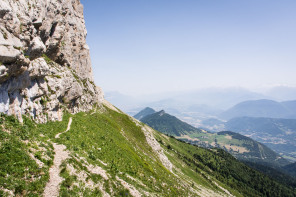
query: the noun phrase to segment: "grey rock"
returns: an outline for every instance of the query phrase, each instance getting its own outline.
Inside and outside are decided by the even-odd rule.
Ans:
[[[72,101],[73,100],[77,99],[82,96],[83,90],[78,82],[74,82],[71,86],[71,87],[67,93],[65,97],[65,101],[68,102]]]
[[[9,109],[9,99],[10,101],[7,90],[4,90],[6,89],[0,87],[0,112],[3,113],[7,114]]]
[[[20,51],[16,49],[11,46],[8,46],[0,45],[0,62],[5,63],[12,63],[16,61],[21,54],[21,52]]]
[[[32,41],[30,47],[29,47],[27,55],[28,55],[33,59],[39,57],[45,52],[46,48],[43,42],[42,42],[40,37],[35,37]]]
[[[23,73],[24,74],[17,76],[19,77],[14,77],[10,80],[8,85],[7,90],[9,93],[13,92],[17,90],[21,90],[26,88],[27,87],[31,84],[31,80],[29,76],[29,74],[30,73],[27,72]]]
[[[42,20],[39,19],[39,20],[34,21],[33,24],[36,29],[39,29],[40,26],[41,28],[42,24]]]
[[[30,65],[28,69],[29,75],[31,78],[32,79],[40,78],[44,78],[45,76],[50,75],[50,69],[46,62],[43,58],[39,58],[34,60],[30,63]]]
[[[10,8],[8,3],[4,1],[2,2],[1,0],[0,7],[0,17],[3,17],[6,13],[11,11],[11,8]]]
[[[102,90],[94,84],[88,45],[86,43],[86,31],[83,13],[83,7],[78,0],[71,1],[47,0],[41,0],[37,1],[29,0],[0,0],[0,61],[2,64],[0,66],[0,112],[12,115],[16,115],[21,121],[23,113],[29,115],[38,122],[54,121],[62,119],[64,108],[73,113],[91,110],[95,104],[101,105],[104,99]],[[29,55],[28,59],[24,54]],[[44,54],[48,56],[41,56]]]
[[[9,78],[8,69],[8,68],[3,65],[1,65],[0,68],[0,83],[5,81]]]

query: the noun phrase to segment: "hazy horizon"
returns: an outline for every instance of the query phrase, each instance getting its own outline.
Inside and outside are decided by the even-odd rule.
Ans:
[[[129,112],[147,107],[153,107],[156,109],[176,109],[180,111],[183,111],[187,109],[199,108],[203,106],[208,109],[219,110],[225,110],[230,108],[237,104],[245,101],[256,100],[260,100],[264,99],[271,100],[278,102],[291,101],[296,101],[296,88],[290,88],[280,87],[271,89],[265,93],[261,92],[253,92],[247,89],[239,88],[235,88],[206,88],[197,90],[187,91],[165,92],[151,94],[135,95],[124,94],[120,92],[116,91],[104,91],[105,99],[109,101],[113,104],[121,109],[126,112]]]
[[[144,97],[150,95],[152,96],[157,95],[165,95],[186,93],[187,92],[195,92],[213,90],[244,90],[264,95],[268,95],[268,92],[278,88],[281,89],[281,88],[286,89],[290,89],[294,91],[296,96],[296,85],[295,87],[289,86],[275,86],[260,88],[256,88],[252,89],[243,87],[233,86],[225,87],[221,87],[215,86],[217,87],[211,86],[213,87],[208,87],[192,89],[174,90],[169,90],[150,92],[136,93],[134,94],[127,91],[128,92],[121,91],[117,89],[104,89],[104,92],[113,93],[117,93],[128,96],[136,98],[139,98]],[[283,100],[289,100],[289,98],[285,99]]]
[[[98,86],[102,87],[104,91],[116,91],[133,96],[166,92],[185,91],[215,87],[225,88],[234,87],[241,87],[257,92],[269,88],[279,86],[296,87],[295,72],[296,74],[296,41],[295,37],[296,31],[296,14],[294,10],[296,2],[290,0],[278,1],[272,0],[254,1],[217,0],[209,1],[189,0],[185,1],[165,0],[137,1],[133,0],[121,1],[88,1],[82,0],[88,34],[87,41],[90,49],[95,81]]]

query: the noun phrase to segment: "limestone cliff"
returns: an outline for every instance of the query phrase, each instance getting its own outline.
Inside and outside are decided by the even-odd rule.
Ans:
[[[87,34],[83,15],[83,7],[78,0],[67,0],[63,1],[55,0],[0,0],[0,112],[17,115],[21,120],[21,115],[26,114],[30,114],[37,122],[45,122],[48,120],[60,120],[64,109],[66,109],[73,113],[91,109],[93,105],[102,103],[103,97],[102,91],[94,84],[93,79],[89,50],[85,39]]]

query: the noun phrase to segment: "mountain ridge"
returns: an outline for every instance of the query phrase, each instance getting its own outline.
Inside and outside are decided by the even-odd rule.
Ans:
[[[197,132],[202,132],[202,131],[176,118],[176,117],[166,113],[164,110],[162,110],[149,115],[144,116],[140,121],[148,125],[154,129],[162,132],[163,133],[170,135],[177,135],[177,136],[185,134],[189,134]]]

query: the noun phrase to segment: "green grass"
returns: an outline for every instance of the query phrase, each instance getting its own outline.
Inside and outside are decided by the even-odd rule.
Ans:
[[[12,191],[16,194],[23,195],[37,196],[41,194],[49,177],[48,171],[49,167],[52,163],[53,154],[52,153],[52,148],[50,144],[36,133],[31,132],[31,128],[35,126],[33,124],[25,124],[29,122],[26,118],[23,126],[14,117],[5,116],[1,114],[0,119],[1,124],[2,122],[2,129],[0,129],[0,187],[2,187]],[[46,147],[48,152],[44,153],[51,159],[48,160],[42,159],[41,152],[35,154],[35,157],[39,157],[44,163],[44,167],[40,168],[33,159],[29,156],[30,148],[34,148],[35,140],[43,141],[43,146]],[[28,140],[28,144],[25,143],[25,140]]]
[[[52,64],[53,63],[53,59],[52,61],[46,54],[43,54],[42,56],[46,62],[48,64]]]
[[[162,192],[167,195],[175,195],[182,194],[173,189],[176,183],[170,178],[171,174],[167,169],[163,167],[157,157],[152,151],[151,147],[147,144],[146,139],[140,127],[130,120],[128,116],[109,110],[108,112],[102,113],[96,113],[91,116],[84,113],[79,113],[75,115],[70,131],[61,135],[61,138],[57,142],[65,144],[70,151],[86,158],[88,163],[95,165],[97,165],[99,160],[109,164],[108,167],[102,166],[111,176],[112,181],[116,182],[115,177],[118,173],[122,173],[121,179],[128,180],[124,175],[127,174],[133,177],[137,177],[146,187],[144,188],[154,192]],[[154,184],[151,177],[158,181]],[[162,186],[162,182],[167,182],[166,186]],[[154,160],[158,160],[157,164]]]
[[[102,196],[104,192],[108,193],[112,196],[130,196],[129,191],[123,187],[118,178],[123,180],[134,187],[140,192],[147,192],[151,195],[164,196],[195,196],[191,189],[199,190],[199,186],[215,192],[224,193],[215,183],[225,188],[236,196],[267,196],[271,193],[275,196],[292,196],[296,193],[290,188],[285,187],[269,179],[265,176],[249,168],[224,151],[215,149],[209,150],[188,144],[154,131],[155,138],[161,145],[164,152],[175,167],[173,173],[164,167],[158,156],[149,145],[142,130],[142,125],[138,126],[129,116],[105,108],[99,112],[79,113],[73,115],[65,113],[61,122],[49,122],[45,124],[37,124],[24,116],[24,123],[20,124],[17,120],[10,116],[1,115],[0,122],[2,126],[0,130],[0,187],[11,190],[16,194],[26,196],[41,196],[49,177],[49,169],[53,162],[54,153],[52,143],[64,144],[71,156],[62,163],[60,176],[64,178],[60,188],[60,196]],[[109,178],[105,180],[103,176],[94,173],[88,169],[89,165],[98,166],[106,172]],[[55,135],[66,130],[70,116],[73,120],[71,128],[68,132],[61,134],[59,139],[55,139]],[[41,169],[29,154],[31,154],[45,164]],[[70,164],[74,168],[77,174],[72,174],[69,169]],[[86,183],[90,181],[94,184],[94,188],[87,187]],[[82,172],[85,176],[85,180],[78,176]],[[0,195],[6,194],[0,189]]]

